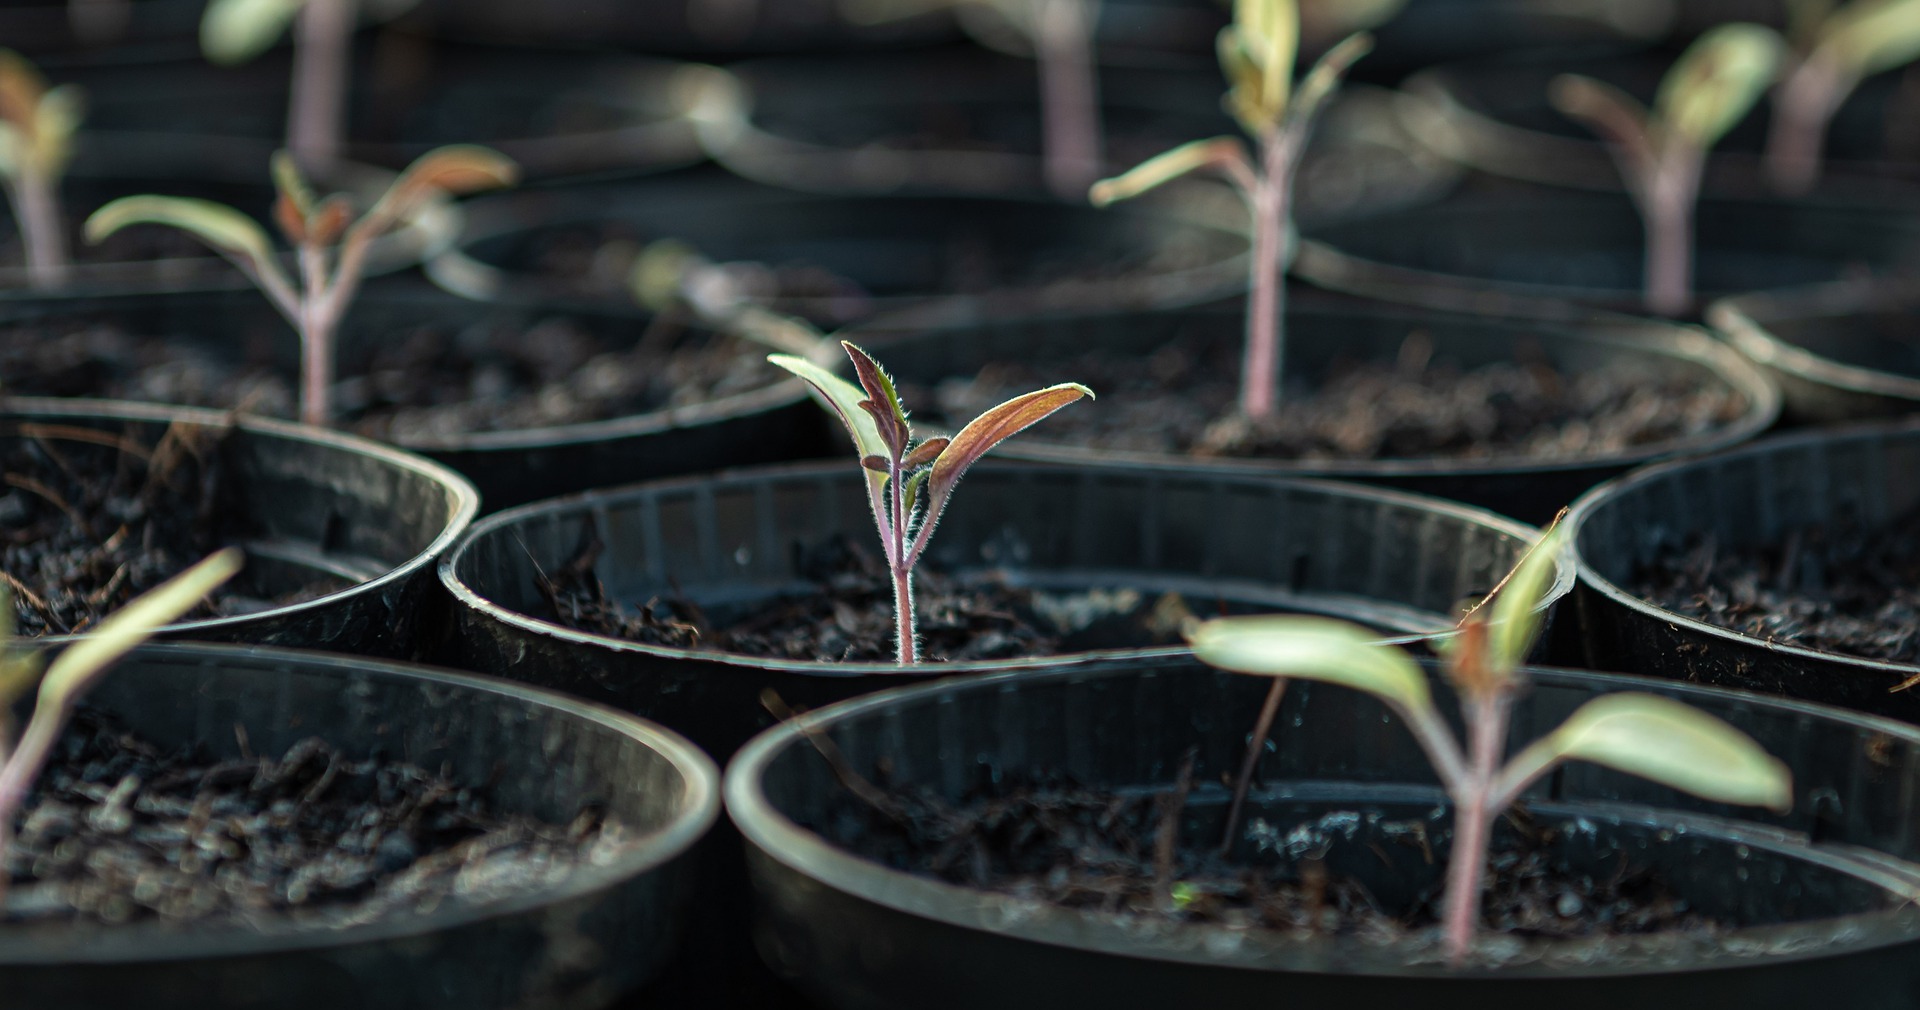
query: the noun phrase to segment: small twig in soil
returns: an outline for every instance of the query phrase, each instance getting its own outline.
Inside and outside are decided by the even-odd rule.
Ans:
[[[831,738],[806,722],[782,700],[776,691],[768,687],[759,694],[762,705],[779,721],[791,723],[827,762],[841,785],[877,811],[900,824],[909,825],[912,819],[890,796],[853,768]]]
[[[1172,791],[1162,796],[1160,803],[1160,819],[1155,838],[1155,904],[1164,912],[1172,912],[1172,891],[1175,857],[1181,819],[1191,788],[1198,747],[1190,747],[1186,753]]]
[[[1263,750],[1289,682],[1286,678],[1276,677],[1262,706],[1236,779],[1220,848],[1222,854],[1229,852],[1233,845],[1242,808],[1260,755]]]
[[[0,474],[0,479],[8,485],[31,493],[47,501],[67,516],[77,529],[86,532],[88,536],[92,535],[85,517],[55,491],[43,483],[31,477],[9,473]]]
[[[20,437],[29,438],[44,445],[48,441],[73,441],[93,444],[118,450],[123,453],[137,457],[144,462],[150,460],[151,452],[130,437],[83,427],[32,422],[24,422],[11,427],[11,433]]]
[[[10,573],[0,572],[0,576],[17,596],[42,616],[49,626],[59,628],[63,634],[70,630],[64,622],[59,619],[51,607],[28,587]]]

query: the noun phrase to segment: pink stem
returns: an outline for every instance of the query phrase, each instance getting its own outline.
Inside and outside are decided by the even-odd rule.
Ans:
[[[1670,147],[1661,157],[1641,199],[1646,237],[1644,291],[1647,308],[1660,316],[1682,316],[1690,310],[1693,300],[1694,240],[1694,217],[1704,159],[1703,153],[1690,147]]]
[[[904,470],[897,452],[891,464],[891,475],[888,485],[891,501],[891,566],[894,585],[897,644],[896,656],[899,666],[911,666],[918,662],[917,641],[911,580],[912,564],[908,554],[906,535],[907,518],[903,493]]]
[[[1511,699],[1498,696],[1484,699],[1468,699],[1464,704],[1472,744],[1466,783],[1455,791],[1455,832],[1450,853],[1443,913],[1444,936],[1450,963],[1458,967],[1469,951],[1477,924],[1493,819],[1499,813],[1490,803],[1503,756]]]
[[[332,418],[330,395],[333,382],[334,359],[333,348],[339,317],[334,300],[328,297],[325,269],[325,250],[304,244],[298,251],[305,292],[299,306],[302,362],[301,418],[303,423],[319,426],[328,426]]]
[[[1040,76],[1043,125],[1044,167],[1049,187],[1064,200],[1083,201],[1087,187],[1101,175],[1102,143],[1097,70],[1092,47],[1098,0],[1030,0],[1037,5],[1034,43]]]
[[[1263,168],[1251,197],[1254,239],[1240,398],[1242,412],[1251,419],[1272,416],[1277,406],[1284,340],[1285,274],[1284,250],[1290,214],[1290,193],[1298,136],[1293,129],[1281,129],[1261,141]]]
[[[66,280],[69,261],[55,180],[51,179],[29,160],[21,165],[18,179],[8,190],[25,247],[30,282],[34,288],[55,288]]]
[[[1813,189],[1819,178],[1830,119],[1851,89],[1838,67],[1829,59],[1816,53],[1800,63],[1774,91],[1774,113],[1770,124],[1765,159],[1769,181],[1778,193],[1793,196],[1805,195]]]
[[[357,12],[355,0],[307,0],[296,19],[291,103],[289,111],[288,145],[301,167],[310,174],[325,174],[339,161],[345,130],[345,95],[348,82],[352,34]]]

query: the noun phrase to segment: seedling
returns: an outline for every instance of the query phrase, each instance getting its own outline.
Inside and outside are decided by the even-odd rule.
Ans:
[[[1100,0],[842,0],[848,19],[864,25],[919,16],[944,7],[952,7],[969,23],[977,12],[1011,28],[1027,41],[1034,54],[1040,77],[1044,171],[1048,186],[1064,198],[1074,198],[1099,176],[1104,159],[1094,35],[1101,5]]]
[[[1188,143],[1152,158],[1119,177],[1098,182],[1089,194],[1096,207],[1132,198],[1202,168],[1220,172],[1237,188],[1250,210],[1254,240],[1239,402],[1242,413],[1252,420],[1271,416],[1277,409],[1283,356],[1285,246],[1289,239],[1293,182],[1315,119],[1352,64],[1372,48],[1371,36],[1354,33],[1322,55],[1296,89],[1293,79],[1300,25],[1296,0],[1236,0],[1234,22],[1218,36],[1219,59],[1231,88],[1225,104],[1258,148],[1258,165],[1241,138],[1226,136]]]
[[[301,418],[305,423],[323,425],[332,421],[331,394],[336,332],[362,280],[369,248],[376,239],[402,225],[433,199],[512,184],[518,173],[515,165],[500,154],[479,146],[447,146],[424,154],[401,174],[366,214],[355,218],[350,199],[341,193],[318,199],[287,152],[277,152],[271,166],[278,195],[274,208],[275,224],[296,252],[299,286],[288,277],[264,229],[247,215],[224,205],[197,199],[147,195],[119,198],[96,211],[85,224],[86,239],[94,244],[125,227],[137,224],[160,224],[186,231],[236,264],[294,327],[301,339]]]
[[[918,662],[912,583],[912,570],[925,549],[961,475],[994,446],[1072,402],[1094,394],[1084,386],[1068,382],[1012,398],[969,422],[951,438],[937,437],[916,441],[893,381],[869,354],[849,342],[841,341],[861,384],[857,387],[803,358],[782,354],[770,355],[768,360],[806,381],[821,401],[838,416],[850,434],[865,473],[871,507],[894,587],[898,663],[904,667]]]
[[[227,547],[135,599],[99,623],[94,630],[64,649],[41,676],[42,656],[23,647],[14,636],[12,601],[0,599],[0,860],[11,843],[11,826],[30,789],[43,769],[61,732],[83,697],[115,662],[163,626],[186,614],[241,568],[241,551]],[[23,732],[15,738],[11,714],[14,702],[38,683],[35,707]],[[0,892],[8,879],[0,873]]]
[[[1454,808],[1454,829],[1443,901],[1443,929],[1450,960],[1458,966],[1469,950],[1478,916],[1493,823],[1532,784],[1564,762],[1588,760],[1718,802],[1763,806],[1784,812],[1792,803],[1791,779],[1785,766],[1732,726],[1678,702],[1650,694],[1623,692],[1588,701],[1552,732],[1506,759],[1511,709],[1527,683],[1519,668],[1540,632],[1539,608],[1563,548],[1562,534],[1554,529],[1528,554],[1486,604],[1469,613],[1445,651],[1444,674],[1459,697],[1467,738],[1463,747],[1436,706],[1427,676],[1405,651],[1378,643],[1367,629],[1326,618],[1277,616],[1218,619],[1201,624],[1191,636],[1196,655],[1206,663],[1232,671],[1278,678],[1299,678],[1350,687],[1375,696],[1400,717],[1430,760]],[[1249,746],[1264,748],[1264,731]]]
[[[1801,0],[1789,5],[1794,14],[1792,33],[1799,55],[1775,89],[1765,162],[1769,180],[1776,190],[1787,195],[1804,195],[1818,182],[1830,120],[1863,79],[1920,59],[1920,0],[1853,0],[1834,10],[1831,0]]]
[[[1693,218],[1707,152],[1745,116],[1773,80],[1784,45],[1775,31],[1755,24],[1737,23],[1718,26],[1704,34],[1682,54],[1661,82],[1651,111],[1617,88],[1581,75],[1561,75],[1550,84],[1550,100],[1562,113],[1586,124],[1606,141],[1642,217],[1645,231],[1644,298],[1650,312],[1673,317],[1687,312],[1693,301]]]
[[[25,249],[30,283],[37,288],[57,287],[67,276],[69,261],[59,190],[61,177],[70,159],[73,137],[84,115],[81,91],[70,84],[51,88],[33,64],[13,51],[0,49],[0,183],[4,185]]]

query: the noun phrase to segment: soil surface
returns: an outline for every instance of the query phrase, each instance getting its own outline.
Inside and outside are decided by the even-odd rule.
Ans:
[[[667,647],[712,650],[771,658],[839,662],[885,662],[895,659],[895,623],[892,584],[883,561],[870,549],[841,535],[813,548],[797,547],[796,572],[819,587],[814,592],[782,596],[730,613],[708,612],[686,597],[655,597],[630,607],[610,598],[591,568],[601,548],[592,541],[567,565],[535,581],[559,623],[578,630]],[[1183,599],[1171,593],[1156,600],[1130,589],[1054,593],[1012,584],[1000,575],[962,580],[942,575],[923,562],[915,570],[916,621],[923,661],[941,662],[1019,658],[1093,649],[1177,644],[1182,620],[1192,615]]]
[[[1027,437],[1121,451],[1314,460],[1507,457],[1534,460],[1575,458],[1617,452],[1710,431],[1737,418],[1747,406],[1742,395],[1715,382],[1626,364],[1565,375],[1535,358],[1469,369],[1429,362],[1430,344],[1417,333],[1409,336],[1398,362],[1352,362],[1336,365],[1323,387],[1292,391],[1271,420],[1255,423],[1237,415],[1239,349],[1236,341],[1176,340],[1147,355],[1126,355],[1093,349],[1075,358],[1035,364],[993,363],[971,377],[946,380],[931,391],[907,390],[908,401],[930,406],[944,425],[960,424],[1012,396],[1059,381],[1078,381],[1096,390],[1100,399],[1050,417]]]
[[[165,751],[82,709],[20,818],[5,863],[11,882],[3,906],[7,920],[234,922],[260,924],[291,921],[345,926],[393,914],[421,914],[451,902],[477,902],[557,883],[576,866],[602,860],[623,844],[624,831],[591,812],[564,826],[495,812],[484,793],[460,787],[442,775],[397,762],[349,760],[317,737],[304,740],[280,756],[212,761],[199,754]]]
[[[1884,528],[1870,529],[1850,520],[1792,528],[1779,542],[1759,548],[1729,549],[1712,538],[1699,539],[1683,552],[1656,559],[1636,572],[1633,592],[1652,603],[1702,621],[1748,635],[1817,650],[1895,662],[1920,662],[1920,509],[1901,516]]]
[[[30,636],[82,632],[125,603],[245,533],[235,527],[219,446],[222,431],[206,427],[174,427],[151,446],[116,432],[48,424],[14,426],[0,451],[0,570],[9,590],[19,633]],[[343,582],[322,576],[268,600],[249,594],[242,579],[187,616],[191,619],[249,612],[345,588]]]
[[[535,323],[480,320],[465,326],[414,324],[357,344],[371,351],[354,354],[353,320],[347,324],[349,346],[335,390],[336,409],[352,431],[398,442],[483,431],[524,429],[602,420],[697,403],[766,386],[780,376],[752,347],[702,331],[689,331],[670,316],[661,316],[636,339],[617,341],[559,316]],[[0,325],[0,374],[13,394],[109,397],[243,410],[269,416],[291,417],[297,409],[296,377],[291,364],[297,339],[290,329],[281,334],[284,366],[276,364],[270,348],[226,349],[206,341],[136,331],[110,320],[59,318]]]
[[[1087,788],[1064,778],[1007,783],[955,805],[926,790],[877,787],[867,801],[848,793],[818,831],[839,845],[894,868],[960,885],[1075,908],[1204,923],[1361,935],[1387,940],[1437,926],[1444,867],[1429,845],[1425,820],[1379,824],[1389,842],[1372,841],[1342,828],[1362,820],[1360,812],[1334,813],[1281,834],[1256,817],[1244,827],[1254,842],[1220,855],[1217,823],[1204,839],[1182,829],[1177,789],[1145,794]],[[1518,809],[1492,855],[1481,928],[1528,937],[1567,938],[1718,929],[1655,876],[1625,864],[1606,876],[1578,872],[1559,864],[1552,852],[1555,830],[1532,823]],[[1351,854],[1377,867],[1387,854],[1367,851],[1382,844],[1432,858],[1431,884],[1395,900],[1371,892],[1359,879],[1334,869]]]

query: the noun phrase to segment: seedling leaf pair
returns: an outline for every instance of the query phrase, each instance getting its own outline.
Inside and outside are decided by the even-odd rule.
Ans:
[[[1794,6],[1794,35],[1801,48],[1800,57],[1776,90],[1766,156],[1769,179],[1777,190],[1790,195],[1803,195],[1817,184],[1830,120],[1864,78],[1920,60],[1920,0],[1853,0],[1833,10],[1832,5],[1803,2]]]
[[[51,87],[33,64],[12,50],[0,49],[0,183],[4,183],[26,249],[30,280],[35,287],[53,287],[64,281],[68,268],[67,242],[59,195],[60,180],[71,158],[73,139],[84,117],[84,100],[80,89],[71,85]]]

